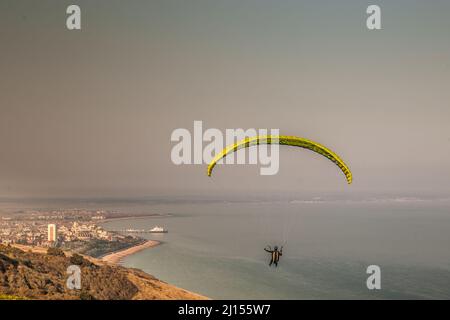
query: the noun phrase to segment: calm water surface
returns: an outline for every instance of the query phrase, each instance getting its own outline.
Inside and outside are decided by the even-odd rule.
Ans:
[[[448,206],[429,203],[400,204],[334,203],[222,203],[127,205],[122,210],[141,212],[170,213],[171,217],[122,220],[109,222],[104,225],[106,229],[147,228],[159,225],[169,229],[169,234],[146,234],[145,237],[162,241],[162,245],[127,257],[123,262],[125,266],[139,268],[169,283],[218,299],[312,299],[341,298],[345,299],[450,298],[450,211]],[[382,290],[370,291],[366,288],[366,267],[373,264],[380,265],[382,272]],[[267,245],[284,245],[284,254],[278,268],[268,267],[269,256],[262,249]]]

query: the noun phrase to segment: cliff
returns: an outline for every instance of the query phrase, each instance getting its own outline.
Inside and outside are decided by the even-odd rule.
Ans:
[[[146,299],[206,299],[206,297],[181,289],[163,282],[140,270],[127,268],[102,262],[96,259],[76,255],[72,256],[59,250],[54,250],[47,253],[40,253],[22,250],[12,247],[0,245],[0,299],[66,299],[114,299],[123,300]],[[74,264],[79,265],[81,272],[81,290],[69,289],[66,285],[67,277],[67,267]]]

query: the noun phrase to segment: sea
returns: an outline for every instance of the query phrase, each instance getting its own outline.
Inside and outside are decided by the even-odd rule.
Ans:
[[[310,200],[250,201],[134,201],[103,203],[102,207],[141,214],[155,213],[162,216],[109,221],[102,225],[108,230],[137,229],[149,229],[157,225],[168,229],[166,234],[140,234],[146,238],[160,241],[161,245],[147,249],[125,258],[121,263],[127,267],[139,268],[170,284],[216,299],[450,299],[450,203],[446,201],[424,201],[417,199],[372,199],[361,201],[325,201],[314,199]],[[269,266],[270,255],[263,250],[267,246],[284,248],[278,267]],[[372,275],[370,266],[378,266],[379,287],[368,286],[368,280]]]

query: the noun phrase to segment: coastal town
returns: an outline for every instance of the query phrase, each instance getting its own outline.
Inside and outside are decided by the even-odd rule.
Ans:
[[[145,240],[139,237],[139,233],[134,230],[128,230],[113,231],[107,230],[102,227],[101,223],[113,218],[126,218],[130,215],[103,210],[74,209],[52,210],[32,209],[34,210],[24,210],[7,214],[0,215],[0,243],[4,245],[22,245],[42,247],[56,247],[97,257],[117,250],[121,250],[141,244]]]
[[[2,244],[20,244],[49,247],[75,241],[84,241],[92,239],[111,241],[115,240],[120,235],[115,235],[103,229],[97,222],[105,220],[105,212],[101,211],[94,211],[73,209],[69,210],[47,211],[33,210],[21,212],[16,216],[2,216],[0,222],[0,239]]]

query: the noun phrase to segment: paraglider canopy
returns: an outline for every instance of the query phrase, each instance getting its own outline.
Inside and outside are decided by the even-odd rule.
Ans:
[[[344,174],[348,184],[352,184],[352,174],[349,168],[339,156],[329,149],[318,143],[302,138],[294,136],[272,135],[262,135],[260,136],[248,137],[234,144],[227,146],[222,152],[215,156],[208,166],[207,175],[211,176],[212,172],[218,161],[225,157],[229,154],[243,148],[247,148],[251,146],[262,144],[275,144],[293,146],[304,148],[315,152],[327,158],[338,166]]]

